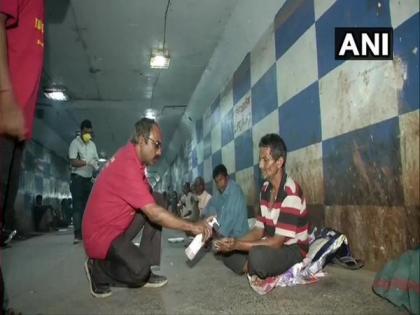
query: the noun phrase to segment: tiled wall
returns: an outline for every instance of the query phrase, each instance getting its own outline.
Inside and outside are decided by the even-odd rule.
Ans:
[[[261,136],[269,132],[278,132],[285,140],[289,150],[287,172],[301,184],[305,193],[313,224],[330,226],[347,234],[355,255],[365,259],[369,268],[378,269],[385,261],[420,243],[419,149],[419,1],[392,1],[347,0],[327,1],[297,0],[286,2],[277,15],[273,23],[234,73],[230,82],[209,105],[206,113],[196,122],[188,161],[189,179],[202,175],[210,187],[212,168],[221,161],[244,190],[249,206],[255,203],[260,180],[258,166],[258,143]],[[394,61],[335,61],[334,56],[334,27],[357,27],[394,27]],[[181,176],[172,179],[180,181]]]
[[[32,141],[26,145],[22,162],[22,168],[19,189],[15,205],[15,223],[17,228],[22,231],[26,232],[34,230],[33,223],[32,208],[36,195],[41,194],[43,197],[43,204],[50,205],[54,207],[60,207],[60,202],[62,198],[70,198],[69,183],[70,174],[69,162],[48,150],[36,142]]]

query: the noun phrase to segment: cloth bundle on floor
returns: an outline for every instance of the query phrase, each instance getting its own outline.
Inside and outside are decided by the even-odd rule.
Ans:
[[[312,236],[312,241],[310,240],[310,246],[306,258],[302,261],[292,266],[289,270],[282,274],[277,276],[261,279],[254,275],[252,276],[248,275],[248,279],[251,287],[258,293],[262,295],[266,294],[278,286],[283,287],[317,282],[319,278],[324,277],[323,267],[329,262],[333,260],[340,260],[345,257],[347,262],[350,258],[357,263],[357,268],[345,266],[346,268],[353,269],[358,269],[363,265],[360,261],[351,257],[350,249],[348,243],[347,237],[343,234],[330,228],[324,228],[316,238]],[[313,231],[312,235],[316,234]]]
[[[420,266],[419,262],[420,258],[420,247],[415,250],[410,250],[406,252],[398,259],[393,260],[387,263],[383,269],[379,272],[376,275],[372,288],[375,293],[381,297],[400,307],[404,307],[411,313],[416,314],[420,314]]]

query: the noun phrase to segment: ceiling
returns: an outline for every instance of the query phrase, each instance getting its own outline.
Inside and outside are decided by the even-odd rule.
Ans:
[[[271,22],[284,1],[267,0],[263,9],[259,1],[247,0],[171,0],[167,13],[166,44],[171,56],[171,64],[168,70],[154,70],[149,68],[149,60],[152,48],[162,47],[164,33],[164,18],[168,0],[46,0],[46,50],[43,80],[43,88],[54,86],[65,87],[70,97],[69,102],[55,102],[48,100],[41,94],[37,110],[34,134],[35,139],[61,156],[66,157],[68,146],[83,119],[90,119],[93,124],[98,150],[109,157],[130,138],[134,123],[149,109],[155,110],[164,135],[164,160],[159,167],[164,170],[172,161],[183,138],[190,130],[193,120],[198,118],[228,79],[244,57]]]

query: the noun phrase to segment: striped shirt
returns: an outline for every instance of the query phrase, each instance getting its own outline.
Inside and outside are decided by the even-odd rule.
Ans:
[[[257,218],[256,227],[264,229],[264,236],[271,237],[275,235],[285,237],[284,245],[298,244],[305,257],[308,250],[308,213],[306,207],[306,202],[301,187],[290,177],[284,174],[276,199],[270,209],[270,195],[273,188],[272,184],[268,181],[264,182],[260,194],[260,207],[261,213]]]

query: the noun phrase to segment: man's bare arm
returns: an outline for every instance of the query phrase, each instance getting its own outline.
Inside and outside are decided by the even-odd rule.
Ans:
[[[78,167],[82,167],[87,165],[87,162],[83,160],[75,159],[70,159],[70,162],[71,166],[78,168]]]
[[[189,232],[195,235],[202,233],[206,240],[211,236],[212,230],[210,226],[205,222],[207,221],[202,221],[197,223],[193,223],[179,218],[174,215],[165,209],[156,204],[150,204],[145,206],[142,210],[151,221],[157,224],[167,228]]]
[[[10,136],[22,140],[25,138],[25,131],[24,117],[21,108],[17,102],[13,89],[10,77],[8,61],[7,41],[6,34],[6,15],[0,13],[0,134]]]
[[[265,239],[255,240],[257,241],[252,241],[236,240],[236,241],[233,247],[233,250],[237,250],[242,251],[249,252],[252,247],[257,246],[266,246],[274,248],[280,248],[284,245],[285,238],[281,236],[272,236],[274,237],[269,237]]]
[[[245,252],[249,252],[253,246],[268,246],[274,248],[279,248],[283,246],[285,239],[284,237],[276,236],[263,239],[264,231],[260,228],[256,227],[246,235],[240,239],[228,238],[222,239],[215,242],[216,250],[223,252],[228,252],[236,250]]]

